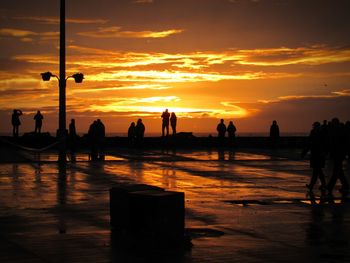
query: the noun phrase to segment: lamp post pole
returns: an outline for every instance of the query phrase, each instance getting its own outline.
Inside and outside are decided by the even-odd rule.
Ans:
[[[65,30],[65,0],[60,0],[60,55],[59,78],[59,121],[58,136],[61,141],[59,149],[59,162],[66,162],[66,48],[65,37],[66,39]]]
[[[50,81],[50,78],[53,77],[57,78],[59,85],[59,116],[58,125],[57,136],[60,142],[59,145],[59,156],[58,161],[61,163],[66,163],[66,141],[67,137],[66,122],[66,83],[68,78],[74,78],[75,83],[82,83],[84,77],[84,73],[76,73],[67,77],[66,76],[66,60],[65,29],[65,0],[60,0],[60,51],[59,72],[59,76],[55,75],[48,71],[48,72],[41,73],[42,81]]]

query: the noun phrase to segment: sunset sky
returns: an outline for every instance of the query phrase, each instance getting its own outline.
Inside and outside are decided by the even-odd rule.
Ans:
[[[342,121],[350,120],[350,1],[346,0],[101,0],[66,0],[67,60],[67,75],[82,71],[85,76],[83,84],[76,84],[72,79],[67,81],[67,124],[71,118],[75,118],[78,132],[85,133],[93,119],[100,118],[105,123],[107,132],[126,132],[131,121],[142,118],[146,126],[146,133],[161,132],[161,112],[166,108],[178,114],[178,131],[215,134],[216,125],[222,117],[227,124],[232,119],[237,127],[238,133],[267,131],[272,121],[277,119],[282,133],[293,132],[308,132],[313,121],[327,119],[337,116]],[[0,7],[0,132],[11,132],[10,117],[14,108],[23,110],[21,133],[34,130],[34,114],[39,109],[44,115],[43,131],[54,132],[58,125],[58,83],[54,78],[49,82],[42,82],[40,72],[50,71],[58,75],[59,49],[59,0],[1,0]]]

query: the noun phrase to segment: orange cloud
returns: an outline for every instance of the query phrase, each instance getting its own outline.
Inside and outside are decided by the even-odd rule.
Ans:
[[[235,62],[238,64],[244,65],[265,66],[281,66],[301,64],[308,65],[320,65],[328,63],[350,62],[350,49],[344,49],[330,48],[319,46],[313,46],[315,47],[286,48],[284,47],[280,48],[264,49],[242,50],[238,50],[237,53],[241,55],[241,59]]]
[[[174,29],[162,31],[123,31],[122,32],[121,27],[115,26],[111,27],[109,27],[99,28],[97,31],[83,32],[78,33],[78,35],[83,36],[97,38],[112,38],[116,37],[121,38],[164,38],[174,34],[178,34],[184,31],[185,30],[179,29]]]
[[[46,24],[59,24],[59,20],[60,21],[58,17],[49,17],[31,16],[18,16],[13,18],[19,20],[33,21]],[[108,22],[108,20],[100,19],[82,19],[70,18],[66,18],[66,23],[77,24],[104,24]]]
[[[18,37],[25,37],[38,35],[38,33],[31,31],[18,29],[8,28],[4,28],[0,29],[0,36]]]
[[[31,31],[18,29],[10,28],[4,28],[0,29],[0,36],[9,37],[19,38],[21,41],[26,42],[32,42],[34,37],[36,37],[40,39],[38,40],[44,41],[56,39],[58,39],[59,33],[60,32],[39,32],[41,33]]]

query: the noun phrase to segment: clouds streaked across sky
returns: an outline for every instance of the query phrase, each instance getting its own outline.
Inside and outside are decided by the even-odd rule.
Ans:
[[[86,79],[79,85],[68,80],[67,93],[68,116],[77,118],[78,130],[85,131],[92,120],[98,116],[108,122],[107,126],[111,132],[125,132],[130,122],[142,116],[149,132],[159,131],[161,111],[166,108],[177,113],[179,117],[179,130],[214,133],[218,119],[235,120],[240,132],[258,132],[267,130],[272,120],[277,118],[283,131],[290,132],[308,131],[312,122],[337,116],[344,121],[350,119],[350,18],[348,14],[350,2],[346,0],[333,1],[329,0],[178,0],[126,0],[116,1],[108,0],[92,1],[73,0],[67,2],[67,73],[84,72]],[[58,48],[59,28],[58,11],[59,3],[47,5],[44,0],[3,0],[0,7],[0,47],[3,51],[0,57],[0,116],[9,120],[12,108],[20,108],[26,113],[23,117],[23,130],[32,130],[32,116],[39,108],[46,114],[44,129],[54,131],[57,127],[58,90],[56,81],[41,82],[40,72],[51,71],[58,74]],[[10,127],[0,126],[0,132],[10,131]]]

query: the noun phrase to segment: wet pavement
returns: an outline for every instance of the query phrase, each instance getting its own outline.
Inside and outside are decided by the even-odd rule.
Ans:
[[[273,262],[350,262],[350,201],[335,193],[335,199],[321,198],[316,190],[314,199],[307,195],[305,185],[309,180],[311,171],[306,160],[300,160],[298,151],[281,150],[277,151],[262,150],[248,151],[163,151],[159,150],[141,151],[126,149],[108,151],[105,163],[89,162],[87,153],[78,153],[76,162],[67,164],[66,169],[58,166],[56,152],[37,154],[8,150],[0,152],[0,262]],[[186,251],[126,251],[114,245],[110,235],[109,216],[109,188],[127,183],[142,183],[161,187],[168,190],[185,192],[186,218],[186,229],[192,238],[193,248]],[[349,166],[347,162],[344,169],[349,177]],[[330,175],[330,166],[325,173]]]

